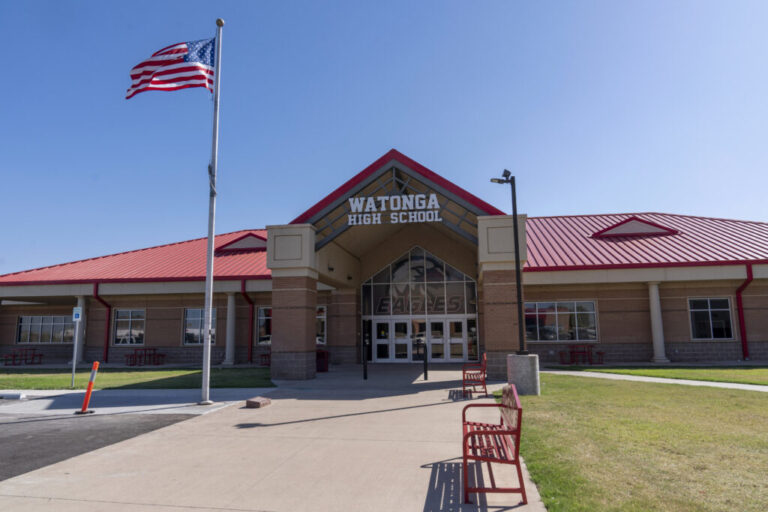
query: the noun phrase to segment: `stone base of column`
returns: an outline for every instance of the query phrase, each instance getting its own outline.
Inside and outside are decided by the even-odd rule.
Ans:
[[[653,363],[670,363],[670,361],[668,358],[664,357],[654,357],[652,360]]]
[[[539,363],[537,354],[520,355],[516,354],[509,354],[507,357],[507,382],[515,385],[519,395],[540,395]]]
[[[316,351],[310,352],[272,352],[271,357],[271,378],[275,379],[294,380],[307,380],[314,379],[316,375]]]
[[[507,377],[507,355],[513,352],[509,351],[505,351],[501,352],[495,351],[486,351],[487,361],[487,378],[490,380],[504,381]]]
[[[222,361],[221,365],[224,366],[232,366],[234,365],[234,361],[230,361],[224,360],[226,361]]]

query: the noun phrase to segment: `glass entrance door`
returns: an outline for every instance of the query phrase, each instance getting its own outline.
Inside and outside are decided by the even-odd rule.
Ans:
[[[467,343],[466,319],[460,318],[456,318],[452,319],[448,319],[446,323],[448,326],[448,356],[451,361],[463,361],[466,357],[465,351]]]
[[[378,362],[408,362],[411,358],[411,331],[410,320],[388,320],[384,321],[375,321],[375,360]]]
[[[395,361],[404,362],[410,361],[411,355],[411,343],[410,320],[392,320],[392,351]]]
[[[447,350],[446,348],[447,342],[445,330],[445,321],[442,319],[430,319],[429,323],[430,327],[429,332],[430,361],[442,362],[447,361]]]
[[[391,360],[392,352],[390,348],[390,322],[388,321],[376,321],[375,325],[374,342],[375,346],[373,351],[375,356],[375,361],[387,361]]]

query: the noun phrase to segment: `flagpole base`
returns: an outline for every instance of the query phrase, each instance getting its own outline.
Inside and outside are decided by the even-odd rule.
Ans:
[[[199,402],[198,401],[198,405],[211,405],[215,403],[211,400],[203,400]]]

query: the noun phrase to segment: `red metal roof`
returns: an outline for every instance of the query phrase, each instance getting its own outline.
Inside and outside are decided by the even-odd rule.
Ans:
[[[768,263],[768,223],[657,213],[630,213],[625,214],[591,215],[528,218],[526,227],[528,258],[525,271],[574,270],[712,265],[754,262]],[[678,232],[677,234],[661,234],[597,237],[592,235],[633,217]]]
[[[461,198],[480,209],[488,215],[505,215],[503,212],[463,189],[459,187],[396,150],[392,149],[362,171],[340,186],[330,194],[293,220],[291,224],[305,223],[316,214],[345,194],[389,162],[395,160],[421,175],[431,182]]]
[[[108,282],[198,281],[205,279],[206,267],[207,237],[78,261],[4,275],[0,276],[0,285],[31,284],[48,284]],[[214,253],[214,279],[271,279],[271,273],[267,266],[266,250],[239,250]],[[220,247],[250,234],[266,239],[266,230],[244,230],[215,236],[215,247]]]
[[[745,262],[768,263],[768,223],[656,213],[622,214],[545,217],[532,217],[527,219],[527,241],[528,259],[525,271],[575,270],[691,266],[747,263]],[[205,279],[206,237],[182,242],[105,256],[0,276],[0,285],[114,282],[200,281]],[[271,273],[266,265],[266,250],[246,250],[218,251],[215,256],[214,269],[216,279],[271,279]],[[607,238],[593,237],[595,233],[634,217],[679,232],[675,234],[612,236]],[[221,247],[250,234],[266,239],[266,230],[245,230],[216,236],[215,247]]]

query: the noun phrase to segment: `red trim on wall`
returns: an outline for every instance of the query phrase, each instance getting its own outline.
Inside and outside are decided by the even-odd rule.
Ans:
[[[749,359],[749,353],[746,328],[744,314],[742,297],[742,293],[753,280],[753,272],[752,263],[748,263],[746,266],[747,274],[747,278],[736,291],[737,312],[738,316],[742,350],[743,357],[744,361]]]
[[[254,325],[254,304],[246,292],[246,281],[244,278],[241,282],[241,293],[244,299],[249,305],[249,321],[248,338],[249,342],[248,349],[248,362],[251,363],[253,362],[253,347],[254,343],[253,339]]]
[[[112,306],[105,301],[100,297],[98,292],[99,286],[99,282],[93,282],[93,295],[95,299],[105,306],[106,310],[105,327],[103,357],[103,362],[106,363],[108,362],[110,333],[111,329],[111,317]]]
[[[352,178],[293,220],[291,224],[305,223],[316,214],[344,195],[356,185],[363,181],[390,161],[395,160],[421,175],[428,180],[470,203],[489,215],[505,215],[505,213],[442,177],[394,149],[392,149]]]

